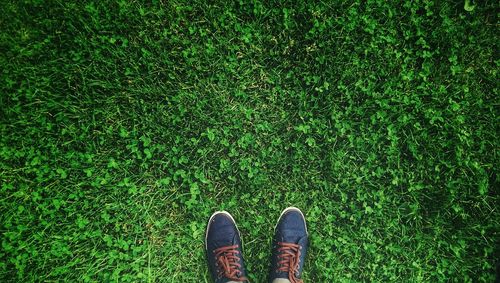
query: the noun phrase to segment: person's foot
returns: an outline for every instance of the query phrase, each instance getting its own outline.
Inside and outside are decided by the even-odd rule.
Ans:
[[[217,283],[240,282],[248,282],[242,254],[241,240],[239,231],[233,218],[228,212],[222,211],[218,211],[211,216],[207,226],[205,242],[206,246],[207,261],[213,280]]]
[[[272,252],[272,262],[269,279],[270,283],[303,283],[301,278],[308,245],[308,235],[305,218],[302,212],[297,208],[293,207],[289,207],[282,212],[275,229],[275,234],[273,239]]]

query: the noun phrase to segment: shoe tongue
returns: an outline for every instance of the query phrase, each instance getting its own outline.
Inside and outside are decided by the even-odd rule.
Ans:
[[[289,283],[291,282],[287,279],[283,278],[277,278],[273,280],[272,283]]]

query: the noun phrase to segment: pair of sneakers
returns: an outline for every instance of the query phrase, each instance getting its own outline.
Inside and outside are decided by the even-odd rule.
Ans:
[[[275,233],[272,244],[272,250],[271,267],[269,277],[269,283],[303,283],[301,277],[308,246],[308,236],[305,218],[302,212],[297,208],[293,207],[289,207],[282,212],[275,228]],[[239,231],[233,218],[227,211],[218,211],[211,216],[207,226],[205,243],[207,256],[207,260],[210,272],[215,283],[224,283],[249,282],[242,254],[242,244]]]

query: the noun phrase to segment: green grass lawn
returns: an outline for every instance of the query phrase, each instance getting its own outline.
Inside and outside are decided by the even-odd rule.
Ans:
[[[213,211],[224,209],[234,214],[242,233],[246,261],[252,282],[266,282],[273,226],[282,209],[292,204],[306,213],[312,242],[305,272],[305,282],[492,282],[500,252],[499,136],[500,131],[498,1],[451,1],[351,1],[219,1],[195,0],[105,1],[5,0],[0,6],[0,282],[209,282],[203,245],[206,221]]]

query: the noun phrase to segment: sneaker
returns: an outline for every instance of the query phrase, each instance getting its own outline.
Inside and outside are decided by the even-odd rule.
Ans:
[[[272,262],[269,279],[270,283],[284,282],[299,283],[303,283],[301,277],[308,246],[308,233],[305,218],[302,212],[297,208],[293,207],[289,207],[282,212],[275,229],[275,234],[273,239],[272,252]]]
[[[215,283],[240,282],[248,282],[242,255],[242,248],[240,234],[233,217],[227,212],[223,211],[218,211],[211,216],[207,226],[205,242],[206,246],[207,261],[211,275]]]

